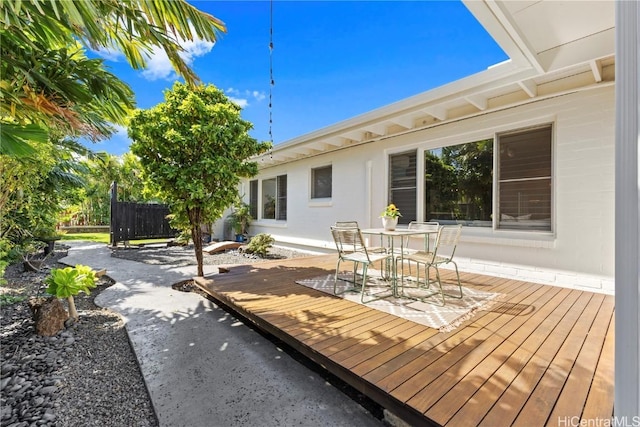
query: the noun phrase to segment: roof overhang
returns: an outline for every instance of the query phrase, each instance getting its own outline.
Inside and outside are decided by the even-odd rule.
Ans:
[[[261,169],[296,160],[382,139],[505,108],[539,99],[614,83],[614,42],[615,22],[613,1],[559,1],[555,0],[527,1],[465,0],[465,5],[511,59],[479,73],[368,112],[276,145],[270,153],[255,158]]]

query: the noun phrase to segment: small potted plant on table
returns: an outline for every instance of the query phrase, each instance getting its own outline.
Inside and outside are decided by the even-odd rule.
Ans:
[[[382,223],[385,230],[395,230],[398,222],[398,218],[402,216],[395,204],[391,203],[386,208],[381,214],[380,216],[382,219]]]

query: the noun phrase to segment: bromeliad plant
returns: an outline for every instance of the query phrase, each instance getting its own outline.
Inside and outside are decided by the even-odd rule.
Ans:
[[[402,216],[395,204],[391,203],[386,208],[381,214],[380,217],[395,218],[401,217]]]
[[[66,267],[62,269],[52,269],[50,275],[45,279],[45,283],[49,285],[46,292],[59,298],[66,298],[69,306],[69,316],[77,320],[78,316],[75,306],[74,296],[82,292],[89,294],[96,285],[97,277],[95,271],[89,267],[84,265],[77,265],[74,267]]]

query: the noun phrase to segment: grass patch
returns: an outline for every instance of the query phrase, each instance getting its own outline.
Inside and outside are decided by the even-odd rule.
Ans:
[[[67,233],[62,235],[61,241],[89,241],[99,243],[110,244],[110,233]],[[158,239],[131,240],[130,244],[134,245],[167,242],[171,239],[163,238]]]
[[[110,240],[110,233],[67,233],[63,234],[61,240],[64,241],[79,241],[77,240],[85,241],[89,241],[99,243],[103,243],[108,244]]]

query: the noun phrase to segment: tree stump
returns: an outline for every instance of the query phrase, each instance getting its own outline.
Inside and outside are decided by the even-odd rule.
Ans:
[[[35,323],[35,330],[38,335],[45,336],[51,336],[55,335],[64,328],[68,315],[62,304],[58,298],[53,296],[46,299],[42,298],[31,298],[28,303],[33,315]]]

